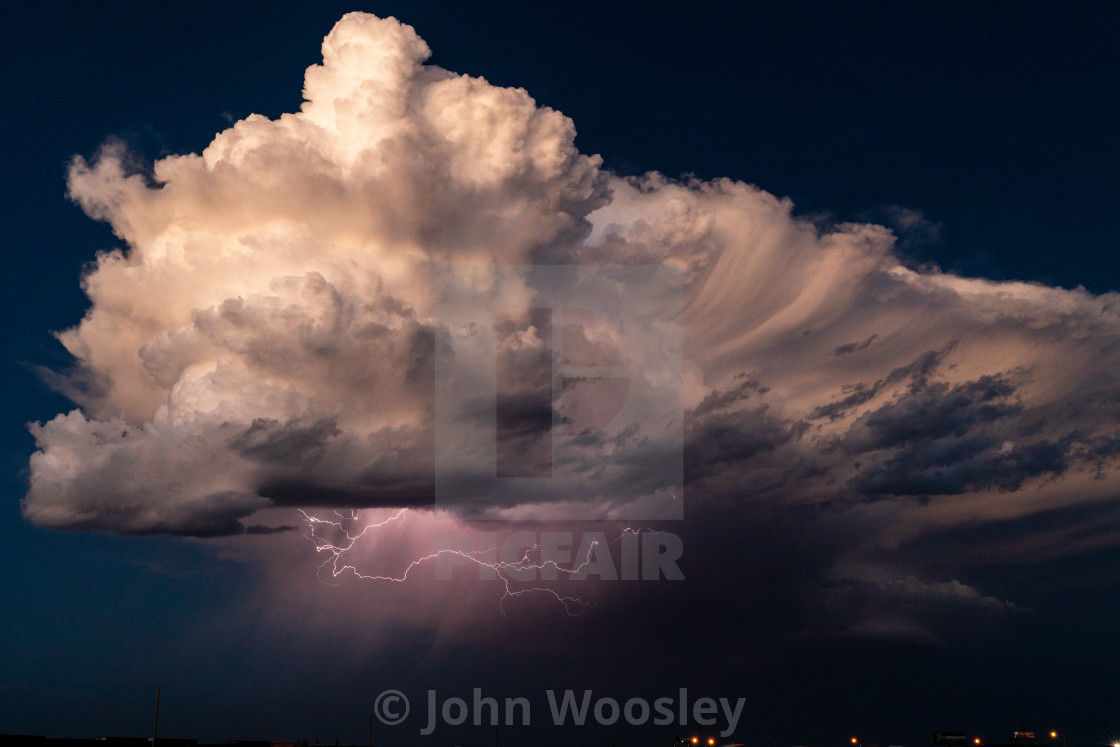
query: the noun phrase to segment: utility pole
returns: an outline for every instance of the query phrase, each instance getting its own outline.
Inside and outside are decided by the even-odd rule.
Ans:
[[[152,742],[153,747],[155,747],[158,734],[158,721],[160,697],[160,689],[157,685],[157,692],[155,706],[155,711]]]
[[[1107,744],[1111,747],[1112,743],[1112,739],[1110,733],[1110,720],[1106,719],[1102,722],[1105,729],[1106,736],[1106,740]]]

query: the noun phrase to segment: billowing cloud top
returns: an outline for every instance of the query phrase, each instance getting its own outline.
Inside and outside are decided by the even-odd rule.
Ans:
[[[343,18],[323,42],[323,63],[307,70],[302,110],[273,120],[253,115],[218,134],[202,154],[166,157],[144,174],[121,146],[110,144],[91,163],[76,157],[69,174],[70,195],[91,217],[109,222],[128,248],[100,255],[83,282],[92,304],[83,322],[59,336],[78,364],[52,380],[82,408],[31,427],[38,445],[22,513],[39,526],[127,533],[229,534],[243,531],[260,509],[278,505],[398,506],[431,503],[436,487],[436,350],[455,338],[460,320],[441,315],[434,277],[440,266],[485,267],[494,308],[516,310],[499,330],[497,368],[514,381],[496,419],[511,435],[506,448],[532,462],[552,416],[574,424],[619,396],[608,381],[597,394],[574,384],[561,393],[532,378],[553,333],[535,316],[541,295],[530,266],[656,265],[677,272],[683,287],[683,352],[678,371],[684,418],[613,431],[598,441],[576,426],[581,474],[593,474],[596,455],[624,456],[601,493],[581,497],[601,519],[663,499],[673,478],[658,472],[675,429],[682,442],[687,510],[751,506],[811,507],[858,534],[862,547],[891,548],[936,531],[1101,507],[1117,497],[1120,298],[1021,283],[999,283],[904,267],[894,253],[895,236],[882,226],[847,224],[823,229],[792,214],[792,204],[744,183],[613,176],[575,148],[573,122],[516,90],[423,64],[430,51],[411,27],[356,12]],[[1116,542],[1115,530],[1070,518],[1059,535],[1037,536],[1028,551],[1053,554]],[[835,571],[851,583],[902,589],[912,597],[973,598],[952,586],[918,587],[911,576],[883,580],[871,566]],[[626,357],[590,316],[569,340],[608,368]],[[666,369],[649,363],[630,392],[658,392]],[[527,509],[512,498],[484,508],[493,515],[519,517]],[[511,283],[494,283],[498,268],[522,268]],[[657,298],[641,298],[638,311],[659,306]]]

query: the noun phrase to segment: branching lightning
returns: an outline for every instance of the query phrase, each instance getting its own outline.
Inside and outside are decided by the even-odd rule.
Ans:
[[[322,580],[334,581],[348,573],[367,581],[401,583],[408,581],[410,574],[421,565],[446,557],[456,557],[492,571],[503,584],[504,592],[499,602],[499,608],[505,616],[505,603],[507,599],[538,593],[550,595],[562,605],[569,616],[577,616],[589,612],[594,605],[579,597],[564,595],[546,587],[513,588],[514,580],[510,574],[530,570],[552,569],[569,577],[578,574],[590,564],[599,540],[591,540],[586,553],[578,565],[566,568],[551,560],[544,560],[540,544],[527,548],[516,562],[486,559],[497,554],[498,547],[475,551],[467,551],[450,548],[440,549],[412,560],[400,575],[365,574],[345,558],[360,540],[372,532],[393,523],[403,523],[410,510],[405,508],[380,521],[366,524],[357,531],[348,530],[343,523],[359,519],[358,512],[351,509],[348,516],[333,510],[339,520],[324,519],[298,510],[308,528],[305,537],[314,543],[316,551],[328,555],[317,571]],[[345,541],[333,541],[322,535],[319,530],[324,527],[332,527]],[[639,534],[644,530],[625,527],[617,539],[627,533]]]

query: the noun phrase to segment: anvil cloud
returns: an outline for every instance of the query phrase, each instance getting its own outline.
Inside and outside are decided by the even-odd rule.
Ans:
[[[447,332],[436,312],[431,269],[438,265],[654,264],[676,268],[684,281],[685,492],[690,518],[752,516],[761,511],[811,509],[817,529],[846,538],[828,567],[850,595],[1005,610],[1012,606],[951,580],[923,583],[902,570],[886,572],[873,558],[935,532],[1070,512],[1073,517],[1116,503],[1120,446],[1120,297],[1030,284],[967,278],[902,263],[891,230],[871,224],[824,225],[793,215],[793,205],[747,183],[614,175],[576,148],[574,123],[520,91],[424,64],[430,50],[410,26],[355,12],[343,18],[323,42],[323,63],[307,70],[302,110],[271,120],[255,114],[218,133],[203,153],[165,157],[146,172],[120,144],[110,143],[91,161],[73,159],[68,192],[90,217],[109,222],[126,248],[100,255],[82,282],[92,304],[81,324],[58,335],[77,363],[49,379],[81,408],[31,427],[37,443],[22,514],[37,526],[131,534],[224,535],[260,528],[253,517],[268,507],[322,505],[373,507],[430,504],[433,491],[433,365],[437,340]],[[1062,526],[1064,538],[1041,532],[1019,551],[1055,555],[1119,542],[1116,521]],[[601,518],[641,494],[604,502]],[[540,340],[528,335],[522,353],[532,357]]]

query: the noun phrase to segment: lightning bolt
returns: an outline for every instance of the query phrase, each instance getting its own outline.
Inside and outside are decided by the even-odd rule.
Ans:
[[[548,587],[513,588],[510,573],[531,570],[554,569],[569,576],[580,573],[590,562],[599,540],[592,540],[585,556],[577,566],[565,568],[550,560],[544,560],[539,543],[527,548],[515,562],[485,560],[484,556],[496,553],[498,547],[471,552],[447,548],[438,550],[411,561],[400,575],[365,574],[346,560],[346,556],[362,538],[371,532],[393,523],[403,522],[410,510],[405,508],[380,521],[366,524],[358,532],[352,532],[343,525],[344,521],[358,519],[358,513],[351,508],[349,517],[337,511],[331,512],[340,517],[338,521],[317,517],[297,508],[308,528],[305,537],[314,543],[316,552],[328,554],[318,570],[319,579],[334,581],[348,573],[366,581],[405,583],[414,569],[445,556],[457,557],[493,571],[503,583],[504,592],[499,602],[499,609],[505,617],[505,602],[509,599],[531,594],[547,594],[555,598],[569,616],[577,616],[589,612],[594,605],[578,597],[563,595]],[[324,527],[332,527],[346,540],[334,542],[318,532]],[[639,534],[644,530],[625,527],[616,540],[626,533]],[[538,559],[533,559],[534,552]]]

